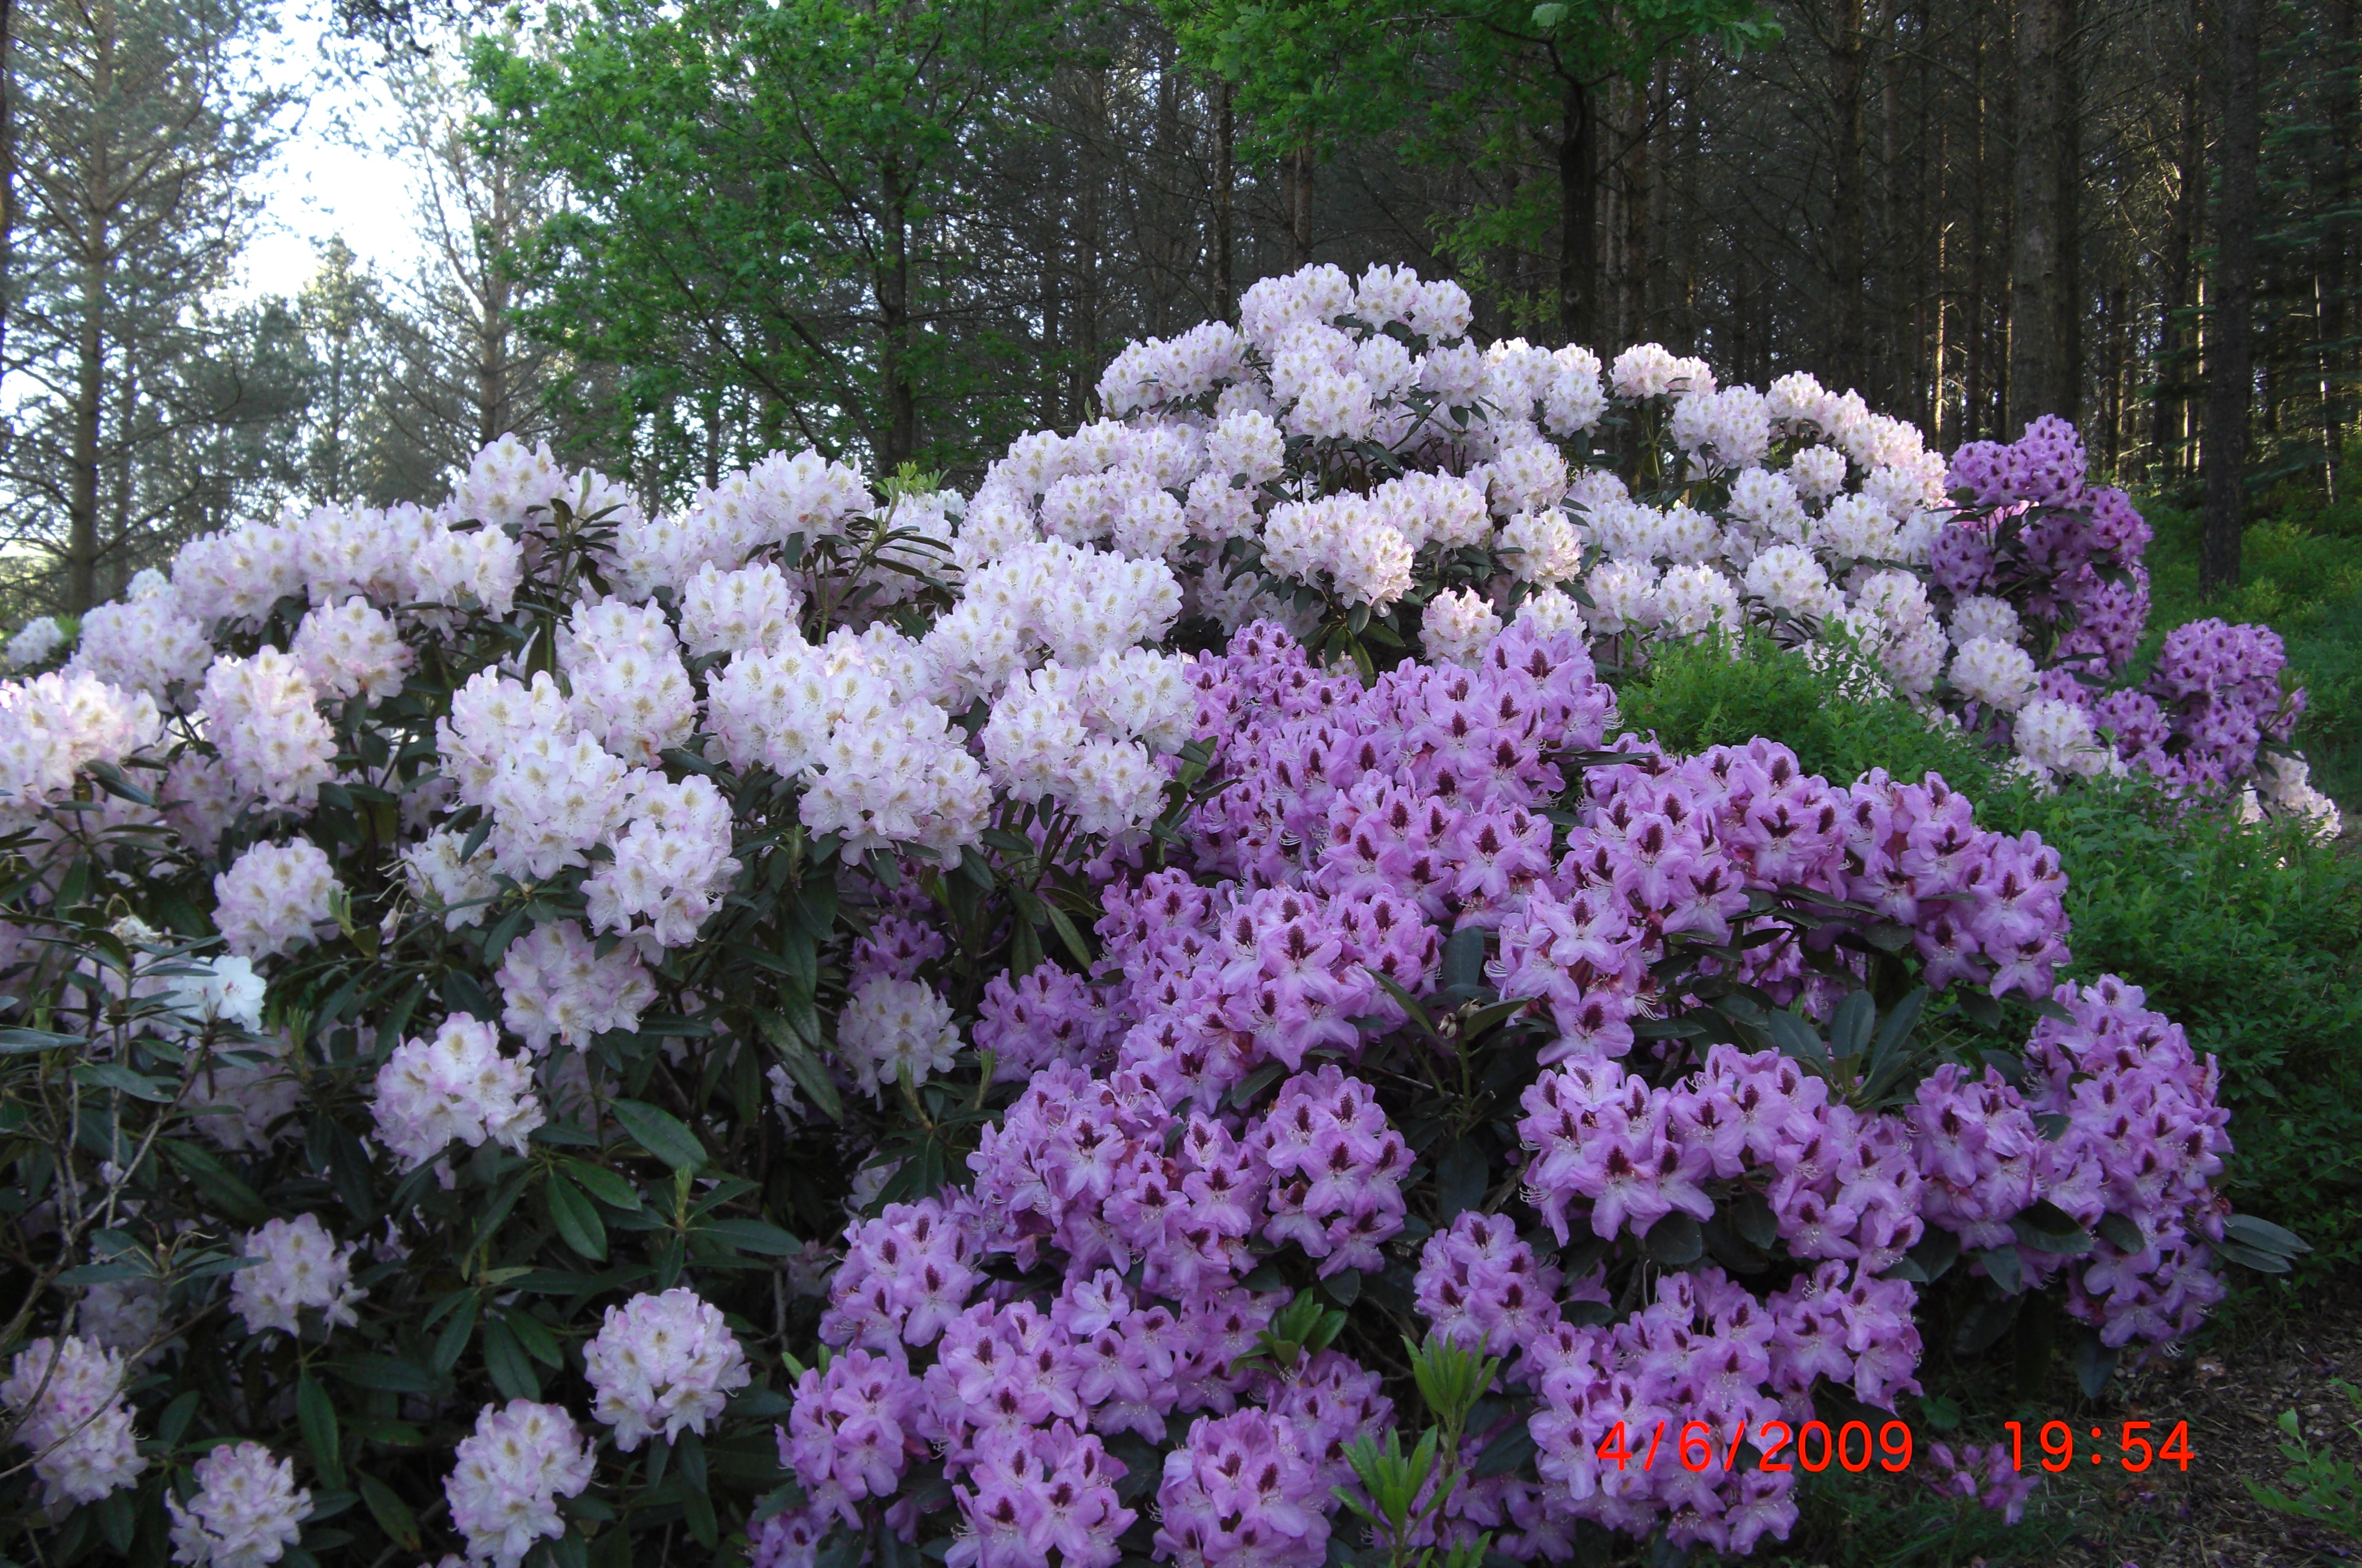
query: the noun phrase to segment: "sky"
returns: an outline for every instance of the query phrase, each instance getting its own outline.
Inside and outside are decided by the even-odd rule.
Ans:
[[[265,207],[259,228],[243,259],[241,282],[230,292],[237,300],[296,293],[314,272],[318,247],[337,235],[381,275],[408,273],[416,250],[417,214],[410,171],[382,149],[394,128],[393,107],[372,77],[343,75],[329,69],[330,33],[322,26],[326,6],[318,0],[296,0],[284,10],[269,72],[274,83],[308,85],[309,103],[287,122],[293,127],[264,184]]]

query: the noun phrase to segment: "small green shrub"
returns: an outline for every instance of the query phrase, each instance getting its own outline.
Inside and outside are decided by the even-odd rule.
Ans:
[[[1996,772],[1983,749],[1959,731],[1936,726],[1899,700],[1861,701],[1848,695],[1841,674],[1819,669],[1760,634],[1751,634],[1734,645],[1704,642],[1671,645],[1652,652],[1643,678],[1619,691],[1619,710],[1627,731],[1654,734],[1672,751],[1687,754],[1717,745],[1741,745],[1760,734],[1789,745],[1809,771],[1849,782],[1872,767],[1884,767],[1892,778],[1914,782],[1930,770],[1977,800],[1989,791]]]
[[[2301,1518],[2356,1540],[2362,1540],[2362,1474],[2326,1447],[2317,1452],[2305,1443],[2297,1412],[2290,1408],[2279,1416],[2278,1425],[2288,1440],[2279,1446],[2291,1466],[2284,1478],[2291,1491],[2261,1485],[2250,1477],[2246,1484],[2252,1496],[2273,1509]],[[2356,1436],[2362,1436],[2362,1390],[2341,1379],[2333,1381],[2333,1386],[2345,1397],[2356,1414],[2345,1423]]]

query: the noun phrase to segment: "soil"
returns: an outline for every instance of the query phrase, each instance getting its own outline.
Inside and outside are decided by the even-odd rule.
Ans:
[[[2362,1441],[2352,1429],[2362,1414],[2334,1385],[2339,1379],[2362,1388],[2362,1279],[2318,1288],[2274,1311],[2234,1313],[2235,1325],[2180,1358],[2159,1359],[2123,1378],[2100,1410],[2085,1413],[2094,1425],[2147,1419],[2157,1433],[2187,1420],[2191,1460],[2185,1474],[2169,1463],[2089,1485],[2061,1562],[2091,1568],[2287,1568],[2362,1562],[2362,1543],[2255,1502],[2246,1481],[2286,1489],[2280,1413],[2296,1410],[2305,1441],[2316,1452],[2326,1447],[2350,1463],[2362,1464]],[[2037,1463],[2029,1431],[2027,1466]]]
[[[2362,1390],[2362,1276],[2303,1291],[2249,1286],[2224,1307],[2186,1352],[2119,1375],[2096,1403],[2075,1397],[2072,1372],[2051,1361],[2047,1400],[2017,1404],[2024,1468],[2043,1477],[2015,1525],[1970,1504],[1938,1499],[1921,1483],[1933,1478],[1926,1457],[1904,1475],[1822,1474],[1805,1493],[1805,1518],[1772,1557],[1812,1568],[2319,1568],[2362,1563],[2362,1541],[2257,1502],[2247,1482],[2290,1491],[2279,1416],[2295,1410],[2305,1443],[2362,1470],[2362,1411],[2336,1386],[2341,1381]],[[2012,1406],[2006,1375],[1991,1374],[1981,1388],[1960,1387],[1970,1424],[1940,1435],[1951,1446],[2008,1439],[1991,1414]],[[2116,1440],[2128,1420],[2148,1422],[2147,1440],[2164,1448],[2186,1422],[2187,1470],[2161,1457],[2138,1474],[2125,1471]],[[2046,1474],[2040,1443],[2049,1422],[2065,1422],[2076,1443],[2060,1474]],[[1925,1405],[1913,1413],[1919,1442],[1938,1438]]]

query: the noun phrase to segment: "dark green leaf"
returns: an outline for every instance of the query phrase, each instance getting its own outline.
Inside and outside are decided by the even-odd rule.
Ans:
[[[436,1336],[430,1356],[430,1367],[438,1374],[447,1374],[457,1364],[472,1337],[478,1310],[478,1297],[472,1290],[455,1293],[460,1299]]]
[[[1440,1223],[1447,1226],[1462,1213],[1482,1204],[1488,1183],[1488,1167],[1481,1149],[1471,1139],[1455,1139],[1440,1157],[1437,1165],[1437,1190]]]
[[[226,1218],[258,1229],[274,1216],[248,1185],[226,1169],[218,1160],[188,1139],[166,1138],[157,1143],[168,1159],[181,1167],[203,1195],[208,1206]]]
[[[407,1551],[415,1552],[420,1550],[420,1537],[414,1515],[409,1507],[392,1489],[368,1470],[359,1472],[358,1484],[364,1503],[384,1533]]]
[[[1768,1267],[1771,1260],[1767,1252],[1752,1243],[1739,1230],[1727,1204],[1717,1208],[1714,1216],[1701,1229],[1706,1253],[1728,1273],[1745,1275],[1759,1274]]]
[[[180,1394],[167,1407],[158,1422],[156,1433],[158,1441],[168,1450],[177,1446],[202,1401],[200,1394],[193,1389]]]
[[[636,1212],[642,1208],[642,1201],[638,1191],[629,1180],[618,1173],[581,1159],[568,1159],[563,1167],[569,1177],[593,1198],[627,1212]]]
[[[97,1506],[96,1514],[101,1532],[108,1545],[117,1553],[127,1553],[133,1543],[137,1522],[134,1506],[135,1493],[118,1489],[104,1497]]]
[[[560,1346],[548,1327],[530,1312],[518,1308],[512,1308],[503,1313],[500,1321],[516,1336],[521,1345],[533,1359],[553,1369],[563,1368],[564,1357]]]
[[[1766,1028],[1775,1046],[1782,1054],[1798,1061],[1818,1075],[1826,1077],[1828,1069],[1828,1052],[1820,1036],[1808,1021],[1788,1010],[1775,1010],[1766,1015]]]
[[[1957,1233],[1929,1225],[1926,1229],[1920,1241],[1911,1248],[1906,1255],[1915,1264],[1930,1283],[1939,1279],[1957,1263],[1962,1245]]]
[[[1079,932],[1066,913],[1054,903],[1045,903],[1043,907],[1050,924],[1078,965],[1087,972],[1092,965],[1094,958]]]
[[[1955,1353],[1968,1356],[1982,1352],[1999,1341],[2014,1325],[2025,1298],[2023,1295],[2013,1294],[1998,1299],[1981,1299],[1974,1302],[1959,1320],[1954,1337]]]
[[[2119,1351],[2104,1345],[2096,1331],[2085,1325],[2078,1335],[2076,1367],[2079,1386],[2087,1398],[2099,1399],[2118,1365]]]
[[[1437,1032],[1434,1023],[1422,1003],[1389,977],[1374,969],[1364,969],[1365,973],[1382,988],[1429,1036],[1433,1037]]]
[[[1749,1190],[1738,1194],[1724,1207],[1738,1233],[1750,1244],[1767,1252],[1775,1244],[1778,1237],[1778,1220],[1768,1201],[1761,1194]]]
[[[2235,1213],[2223,1223],[2226,1239],[2257,1252],[2291,1256],[2312,1252],[2311,1246],[2293,1231],[2251,1215]]]
[[[2111,1211],[2103,1215],[2097,1226],[2101,1237],[2125,1253],[2137,1253],[2146,1250],[2147,1241],[2137,1222],[2124,1215]]]
[[[1871,1043],[1875,1018],[1875,1005],[1868,991],[1857,989],[1848,994],[1838,1006],[1830,1024],[1829,1044],[1833,1055],[1839,1059],[1859,1059],[1865,1055]]]
[[[1683,1268],[1697,1262],[1704,1253],[1703,1230],[1698,1220],[1685,1212],[1676,1211],[1657,1219],[1641,1239],[1643,1249],[1652,1260],[1669,1268]]]
[[[494,1386],[503,1398],[538,1400],[541,1393],[539,1379],[515,1334],[501,1320],[487,1320],[482,1334],[485,1365]]]
[[[1286,1073],[1286,1064],[1274,1062],[1255,1070],[1235,1086],[1230,1097],[1231,1106],[1242,1110],[1246,1109],[1268,1088]]]
[[[0,1055],[18,1055],[37,1053],[63,1046],[80,1046],[83,1042],[83,1036],[21,1027],[0,1028]]]
[[[2022,1261],[2014,1245],[1983,1250],[1974,1254],[1974,1261],[1982,1264],[1988,1276],[2003,1293],[2012,1296],[2019,1295],[2024,1289]]]
[[[801,1242],[782,1228],[761,1220],[750,1219],[724,1219],[712,1221],[699,1232],[738,1251],[767,1256],[788,1256],[800,1250]]]
[[[553,1169],[545,1188],[551,1219],[560,1237],[577,1253],[591,1261],[604,1261],[609,1252],[605,1227],[595,1206],[568,1176]]]
[[[1898,1056],[1906,1045],[1930,994],[1927,988],[1921,986],[1915,988],[1892,1009],[1878,1030],[1872,1048],[1872,1064],[1882,1066]]]
[[[342,1380],[362,1388],[403,1394],[425,1394],[433,1392],[436,1382],[429,1374],[411,1362],[389,1355],[361,1355],[345,1361],[326,1363],[324,1369]]]
[[[113,1089],[150,1103],[169,1103],[176,1098],[176,1088],[160,1080],[141,1075],[119,1063],[79,1063],[72,1070],[74,1080],[85,1087]]]
[[[816,1013],[809,1034],[782,1015],[759,1007],[751,1010],[758,1026],[798,1088],[819,1110],[833,1121],[843,1121],[844,1111],[841,1099],[825,1068],[811,1048],[818,1041]]]
[[[676,1170],[694,1170],[706,1162],[703,1145],[690,1129],[670,1113],[656,1106],[634,1099],[616,1099],[610,1108],[617,1120],[638,1145]]]
[[[2227,1237],[2214,1245],[2215,1254],[2261,1273],[2278,1275],[2291,1272],[2291,1259],[2285,1253],[2261,1252]]]
[[[1528,1423],[1521,1420],[1514,1423],[1490,1442],[1478,1457],[1473,1473],[1475,1479],[1484,1480],[1511,1474],[1522,1468],[1538,1452],[1538,1446],[1531,1435]]]
[[[1446,988],[1472,991],[1482,987],[1485,980],[1485,933],[1483,927],[1471,925],[1455,931],[1446,944],[1441,964],[1441,981]]]
[[[2010,1224],[2020,1243],[2033,1250],[2059,1254],[2074,1255],[2090,1252],[2092,1244],[2092,1237],[2074,1220],[2047,1200],[2039,1200],[2012,1218]]]
[[[296,1402],[300,1426],[319,1476],[330,1486],[342,1487],[346,1482],[340,1451],[340,1434],[335,1408],[322,1384],[305,1375],[299,1379]]]

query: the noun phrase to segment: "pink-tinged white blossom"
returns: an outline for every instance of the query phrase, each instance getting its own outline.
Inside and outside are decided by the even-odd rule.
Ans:
[[[121,1354],[69,1335],[61,1339],[39,1338],[15,1355],[9,1376],[0,1384],[0,1401],[17,1420],[14,1440],[30,1452],[46,1504],[89,1504],[132,1485],[148,1465],[138,1451],[132,1412],[124,1397],[125,1366]]]
[[[169,1490],[164,1500],[171,1519],[172,1561],[194,1568],[260,1568],[278,1562],[300,1538],[303,1521],[313,1514],[310,1490],[295,1485],[292,1459],[275,1458],[262,1444],[244,1441],[216,1446],[193,1467],[197,1491],[186,1506]]]
[[[334,919],[333,897],[341,887],[326,854],[310,841],[297,840],[285,844],[262,843],[247,850],[213,880],[217,903],[215,920],[231,952],[248,960],[274,957],[313,944],[317,929]]]
[[[745,1356],[717,1309],[684,1286],[657,1295],[640,1294],[621,1307],[608,1308],[601,1331],[584,1348],[585,1371],[594,1392],[593,1415],[614,1429],[618,1449],[630,1452],[653,1435],[669,1442],[685,1431],[701,1435],[721,1413],[729,1395],[748,1384],[751,1376]]]
[[[354,1309],[368,1293],[351,1283],[352,1260],[359,1248],[358,1242],[340,1248],[314,1214],[303,1214],[291,1220],[275,1217],[242,1239],[242,1254],[260,1260],[258,1264],[241,1269],[231,1276],[230,1305],[250,1334],[259,1335],[274,1329],[293,1336],[299,1333],[303,1310],[315,1310],[328,1328],[351,1326],[359,1320]]]
[[[533,1091],[530,1057],[502,1055],[497,1029],[456,1014],[445,1021],[431,1039],[411,1039],[397,1047],[377,1076],[372,1109],[378,1138],[408,1170],[439,1158],[455,1140],[475,1149],[491,1141],[523,1154],[528,1135],[546,1120]]]
[[[458,1445],[455,1467],[444,1485],[453,1525],[467,1538],[469,1560],[503,1568],[516,1568],[539,1540],[557,1539],[566,1530],[556,1500],[579,1496],[590,1484],[595,1464],[592,1453],[564,1408],[517,1398],[502,1407],[488,1405],[480,1412],[473,1433]]]

